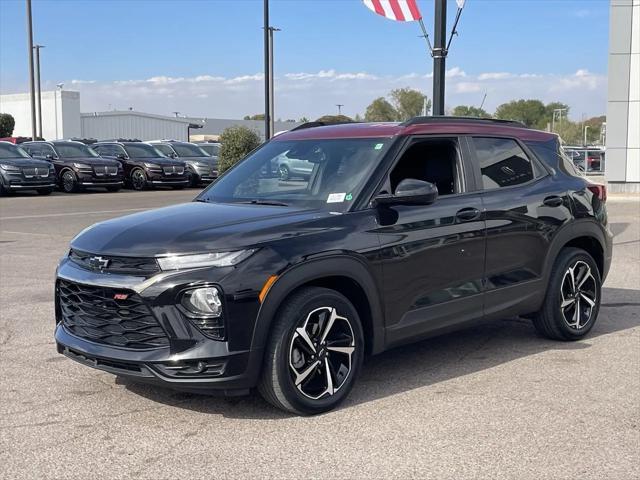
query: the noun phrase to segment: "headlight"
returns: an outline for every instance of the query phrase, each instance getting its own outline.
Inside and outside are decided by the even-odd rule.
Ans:
[[[219,267],[232,266],[247,258],[255,252],[255,249],[250,249],[231,252],[210,253],[191,255],[175,255],[157,258],[158,264],[162,270],[177,270],[202,267]]]
[[[91,170],[91,166],[84,164],[80,163],[76,163],[74,162],[73,164],[75,168],[80,169],[86,169]]]
[[[5,164],[0,164],[0,168],[4,169],[2,170],[13,171],[19,171],[20,169],[20,168],[13,165]]]
[[[202,288],[198,288],[185,292],[182,299],[182,304],[186,309],[195,314],[200,314],[217,317],[222,314],[222,304],[219,292],[216,287],[204,287]]]
[[[144,164],[147,168],[152,169],[161,169],[161,167],[159,165],[151,163],[144,162]]]

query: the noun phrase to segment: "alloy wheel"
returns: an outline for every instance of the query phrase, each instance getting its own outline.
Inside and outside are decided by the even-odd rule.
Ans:
[[[62,178],[62,182],[63,190],[68,193],[73,192],[76,183],[75,176],[72,172],[68,171],[67,171],[63,174]]]
[[[310,312],[302,323],[294,332],[289,349],[289,365],[292,380],[295,386],[305,397],[316,400],[326,396],[332,396],[344,385],[352,369],[352,357],[355,350],[355,339],[353,330],[349,319],[338,315],[334,307],[320,307]]]
[[[132,181],[132,185],[135,190],[143,190],[145,186],[146,182],[145,173],[140,170],[134,170],[131,177]]]
[[[289,179],[290,175],[290,173],[288,167],[285,165],[281,165],[279,168],[279,174],[280,180],[281,180],[285,181]]]
[[[570,328],[577,330],[584,328],[592,318],[592,314],[597,302],[597,282],[591,271],[591,267],[585,262],[580,260],[568,268],[563,277],[561,285],[561,303],[560,307],[564,320]]]

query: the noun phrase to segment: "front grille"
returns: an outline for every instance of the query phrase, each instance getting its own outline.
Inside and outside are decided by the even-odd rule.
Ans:
[[[182,175],[184,172],[184,167],[180,166],[170,166],[168,167],[164,167],[163,170],[166,175],[171,175],[175,174],[178,175]]]
[[[69,254],[69,259],[78,265],[86,269],[94,271],[101,271],[111,273],[151,276],[161,270],[154,258],[123,257],[119,256],[97,255],[72,249]]]
[[[84,285],[60,279],[57,286],[57,292],[63,325],[70,333],[93,342],[119,347],[138,350],[165,347],[169,345],[169,340],[165,332],[152,314],[149,308],[135,292],[113,288]],[[122,299],[116,300],[116,295]]]
[[[35,168],[22,168],[22,172],[25,178],[32,178],[36,177],[43,178],[48,178],[50,169],[46,167],[37,167]]]
[[[100,166],[96,166],[94,167],[94,171],[96,176],[113,176],[117,175],[118,171],[118,167],[116,166],[112,166],[102,165]]]

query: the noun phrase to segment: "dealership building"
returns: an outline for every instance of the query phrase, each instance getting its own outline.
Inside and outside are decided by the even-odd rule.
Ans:
[[[255,130],[264,136],[264,122],[256,120],[242,120],[195,117],[189,118],[151,114],[132,110],[80,113],[80,92],[57,89],[58,90],[42,92],[42,137],[48,140],[57,139],[80,138],[110,139],[117,138],[135,138],[145,141],[161,139],[191,140],[216,140],[225,128],[236,125],[242,125]],[[0,112],[11,114],[15,120],[14,136],[31,137],[31,124],[30,95],[27,93],[0,95]],[[300,124],[295,122],[275,122],[275,132],[288,130]]]

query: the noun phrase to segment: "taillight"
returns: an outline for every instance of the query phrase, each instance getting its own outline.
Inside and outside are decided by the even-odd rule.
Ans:
[[[597,184],[592,184],[586,187],[603,202],[606,202],[607,198],[607,192],[606,187],[605,185]]]

